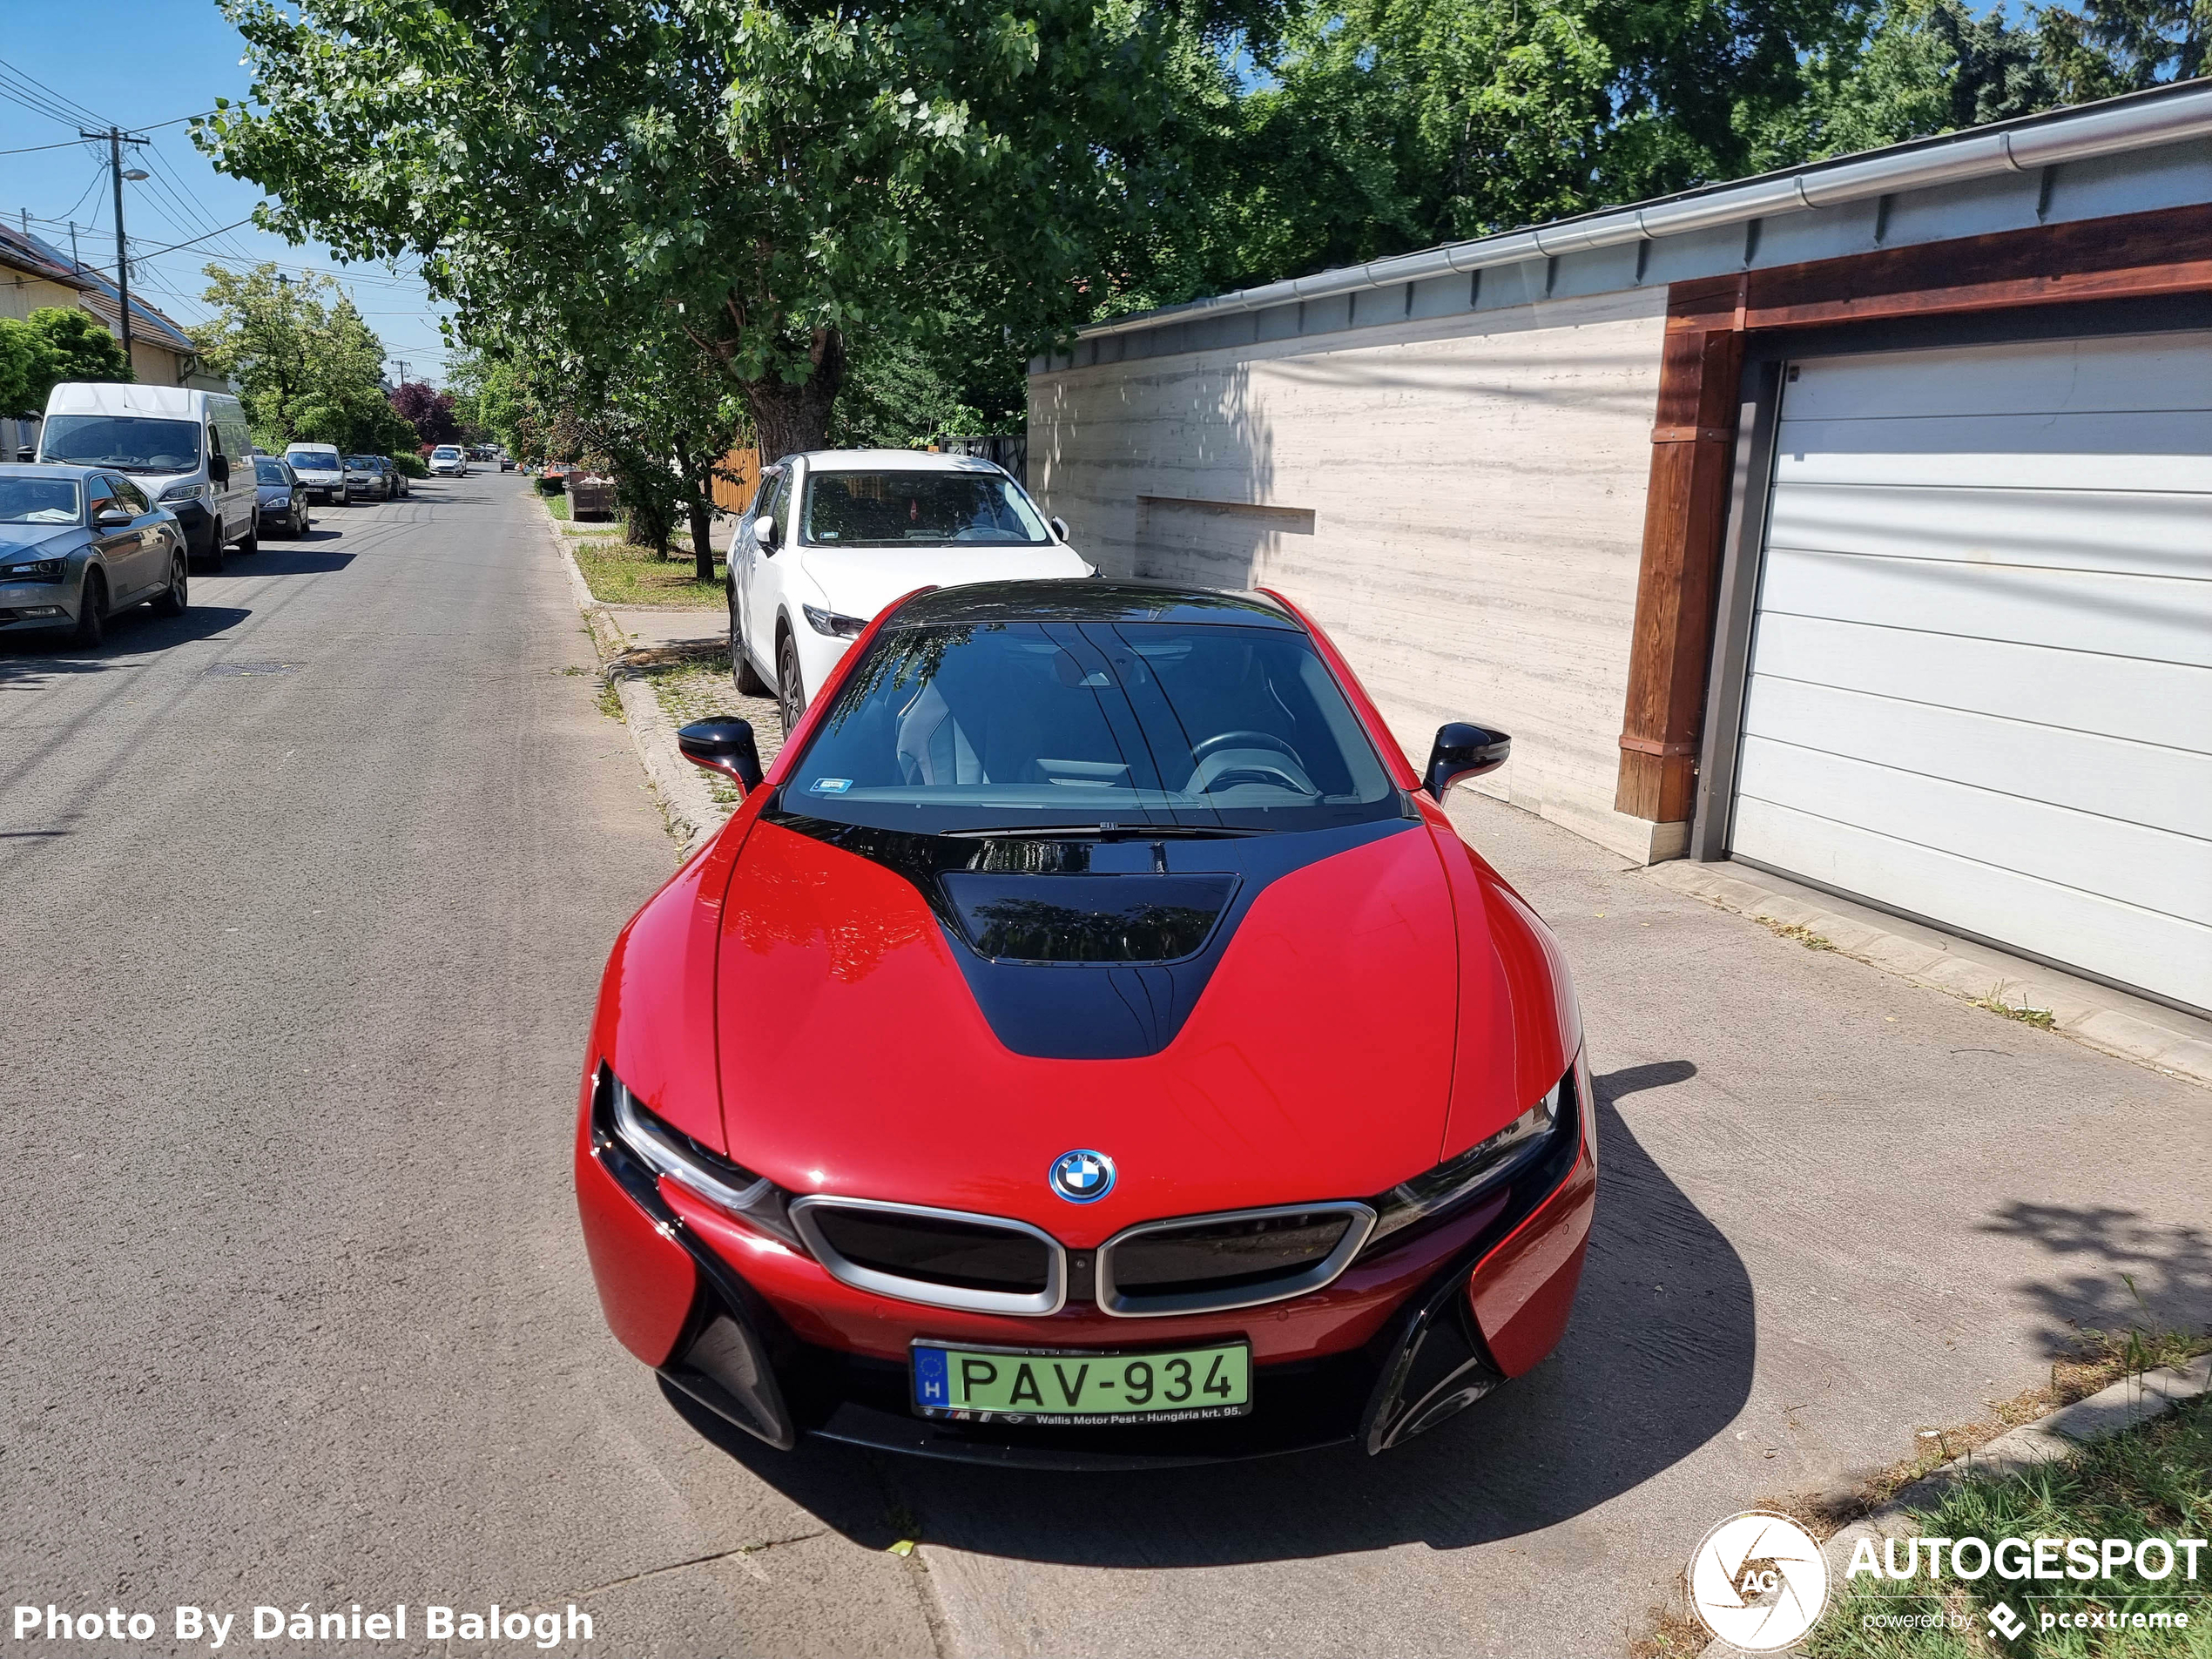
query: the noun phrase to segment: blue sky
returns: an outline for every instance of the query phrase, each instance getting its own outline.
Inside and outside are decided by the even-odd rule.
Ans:
[[[263,197],[257,186],[219,174],[192,145],[180,118],[211,110],[218,96],[242,101],[250,79],[239,63],[244,43],[211,0],[0,0],[9,22],[0,32],[0,214],[18,226],[26,209],[34,232],[68,252],[68,221],[77,222],[78,253],[87,265],[114,268],[113,196],[106,165],[106,147],[76,141],[77,121],[57,118],[71,109],[91,115],[84,127],[118,123],[148,135],[152,145],[129,155],[153,177],[125,185],[125,225],[133,251],[133,289],[187,327],[206,319],[202,266],[214,259],[240,269],[263,260],[332,274],[346,286],[387,349],[388,374],[404,360],[409,378],[441,381],[446,355],[434,307],[418,279],[377,266],[341,266],[321,245],[296,246],[246,226],[175,253],[141,254],[246,219]]]

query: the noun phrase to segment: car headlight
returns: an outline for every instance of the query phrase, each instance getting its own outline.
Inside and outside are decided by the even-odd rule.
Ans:
[[[868,626],[868,620],[839,613],[802,604],[802,611],[809,625],[819,634],[849,639],[858,637]]]
[[[796,1248],[804,1250],[786,1211],[789,1195],[776,1184],[706,1147],[650,1111],[610,1071],[605,1074],[609,1088],[608,1127],[616,1139],[657,1175],[669,1179],[705,1202],[766,1231]]]
[[[0,580],[43,582],[58,580],[63,573],[64,560],[55,558],[22,562],[0,567]]]
[[[212,485],[205,481],[183,481],[172,484],[164,489],[158,499],[162,503],[188,502],[201,499],[212,494]]]
[[[1501,1129],[1457,1156],[1368,1201],[1379,1216],[1363,1251],[1372,1251],[1379,1241],[1406,1227],[1456,1208],[1480,1191],[1499,1184],[1542,1155],[1562,1128],[1573,1126],[1576,1069],[1573,1066],[1540,1101]]]

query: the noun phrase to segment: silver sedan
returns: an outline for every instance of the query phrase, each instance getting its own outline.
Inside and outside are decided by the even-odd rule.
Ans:
[[[174,514],[155,503],[127,476],[107,469],[30,464],[0,469],[0,635],[66,629],[80,646],[98,646],[110,615],[145,601],[163,616],[180,616],[187,605],[188,559],[182,529]]]

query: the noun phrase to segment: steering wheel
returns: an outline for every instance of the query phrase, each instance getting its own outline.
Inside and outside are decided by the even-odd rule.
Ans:
[[[1194,745],[1190,752],[1194,761],[1200,761],[1218,750],[1231,747],[1264,747],[1284,753],[1302,766],[1302,759],[1287,742],[1270,733],[1251,730],[1233,730],[1215,734]]]
[[[1231,766],[1209,779],[1198,792],[1202,795],[1239,785],[1251,784],[1285,787],[1302,795],[1311,793],[1311,788],[1284,769],[1258,765]]]

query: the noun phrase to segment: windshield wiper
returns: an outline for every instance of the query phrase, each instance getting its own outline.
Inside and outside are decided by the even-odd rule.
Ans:
[[[976,829],[940,831],[940,836],[954,839],[1081,839],[1148,840],[1166,838],[1237,838],[1278,833],[1266,828],[1109,821],[1091,824],[1045,826],[1022,825]]]

